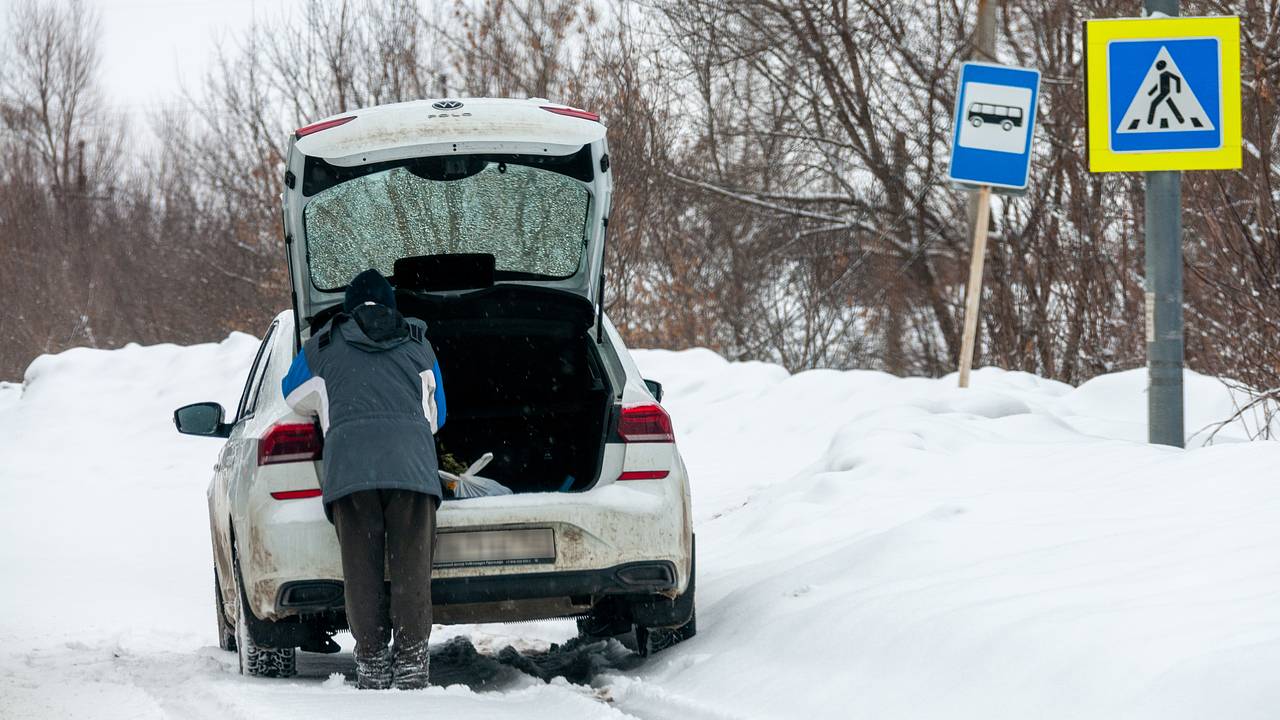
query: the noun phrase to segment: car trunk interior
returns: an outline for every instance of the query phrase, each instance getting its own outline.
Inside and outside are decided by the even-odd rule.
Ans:
[[[438,438],[441,447],[467,466],[487,451],[495,458],[480,474],[497,480],[517,493],[585,490],[596,483],[611,409],[611,389],[592,336],[595,319],[590,302],[571,293],[517,285],[501,285],[457,296],[399,291],[397,301],[402,314],[423,319],[441,367],[448,415]]]

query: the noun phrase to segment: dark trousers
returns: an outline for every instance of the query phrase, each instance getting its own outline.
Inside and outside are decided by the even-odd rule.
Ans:
[[[357,656],[369,657],[387,647],[394,632],[397,648],[428,641],[432,625],[432,615],[430,583],[436,527],[436,498],[425,493],[403,490],[367,490],[347,495],[332,503],[332,514],[340,543],[347,617],[356,645]],[[390,592],[384,580],[384,567],[390,578]]]

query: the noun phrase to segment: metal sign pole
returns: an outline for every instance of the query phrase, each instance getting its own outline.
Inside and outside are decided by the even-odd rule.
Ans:
[[[1146,198],[1145,202],[1147,335],[1149,379],[1149,443],[1184,447],[1183,387],[1184,335],[1182,303],[1181,191],[1181,171],[1176,171],[1146,172]]]
[[[1184,447],[1183,375],[1184,347],[1181,223],[1181,171],[1145,172],[1145,233],[1146,337],[1148,348],[1149,388],[1148,398],[1149,420],[1149,443]],[[1172,17],[1179,16],[1179,0],[1144,0],[1148,15],[1159,12]]]

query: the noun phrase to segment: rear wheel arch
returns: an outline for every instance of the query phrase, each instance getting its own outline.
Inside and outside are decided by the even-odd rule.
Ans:
[[[625,643],[643,658],[696,636],[696,559],[692,554],[686,590],[674,598],[663,596],[606,596],[598,601],[590,613],[577,619],[579,636],[589,640],[611,637],[626,637]]]
[[[227,618],[225,597],[216,566],[214,572],[215,606],[215,616],[219,647],[225,651],[236,651],[236,628],[234,623]]]
[[[228,532],[227,536],[223,536],[217,524],[213,522],[211,517],[211,539],[214,571],[216,587],[219,593],[220,610],[225,616],[227,607],[229,602],[234,602],[234,597],[232,593],[234,586],[233,574],[234,570],[234,551],[232,547],[233,540],[229,517],[227,522]]]
[[[228,516],[227,525],[228,529],[227,536],[227,557],[230,576],[230,581],[223,584],[223,588],[231,588],[234,602],[238,608],[244,607],[242,598],[239,594],[241,585],[244,579],[242,573],[240,548],[238,546],[237,535],[233,519]],[[255,620],[256,616],[250,609]]]

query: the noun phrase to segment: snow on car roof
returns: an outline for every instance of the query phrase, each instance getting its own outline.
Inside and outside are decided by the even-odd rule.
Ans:
[[[446,144],[512,145],[512,151],[566,154],[605,137],[606,128],[601,122],[557,113],[545,108],[573,110],[567,106],[539,99],[456,98],[419,100],[355,110],[318,121],[307,128],[354,116],[352,120],[307,134],[303,128],[295,149],[305,155],[333,161],[342,159],[355,160],[357,156],[382,155],[394,149]]]

